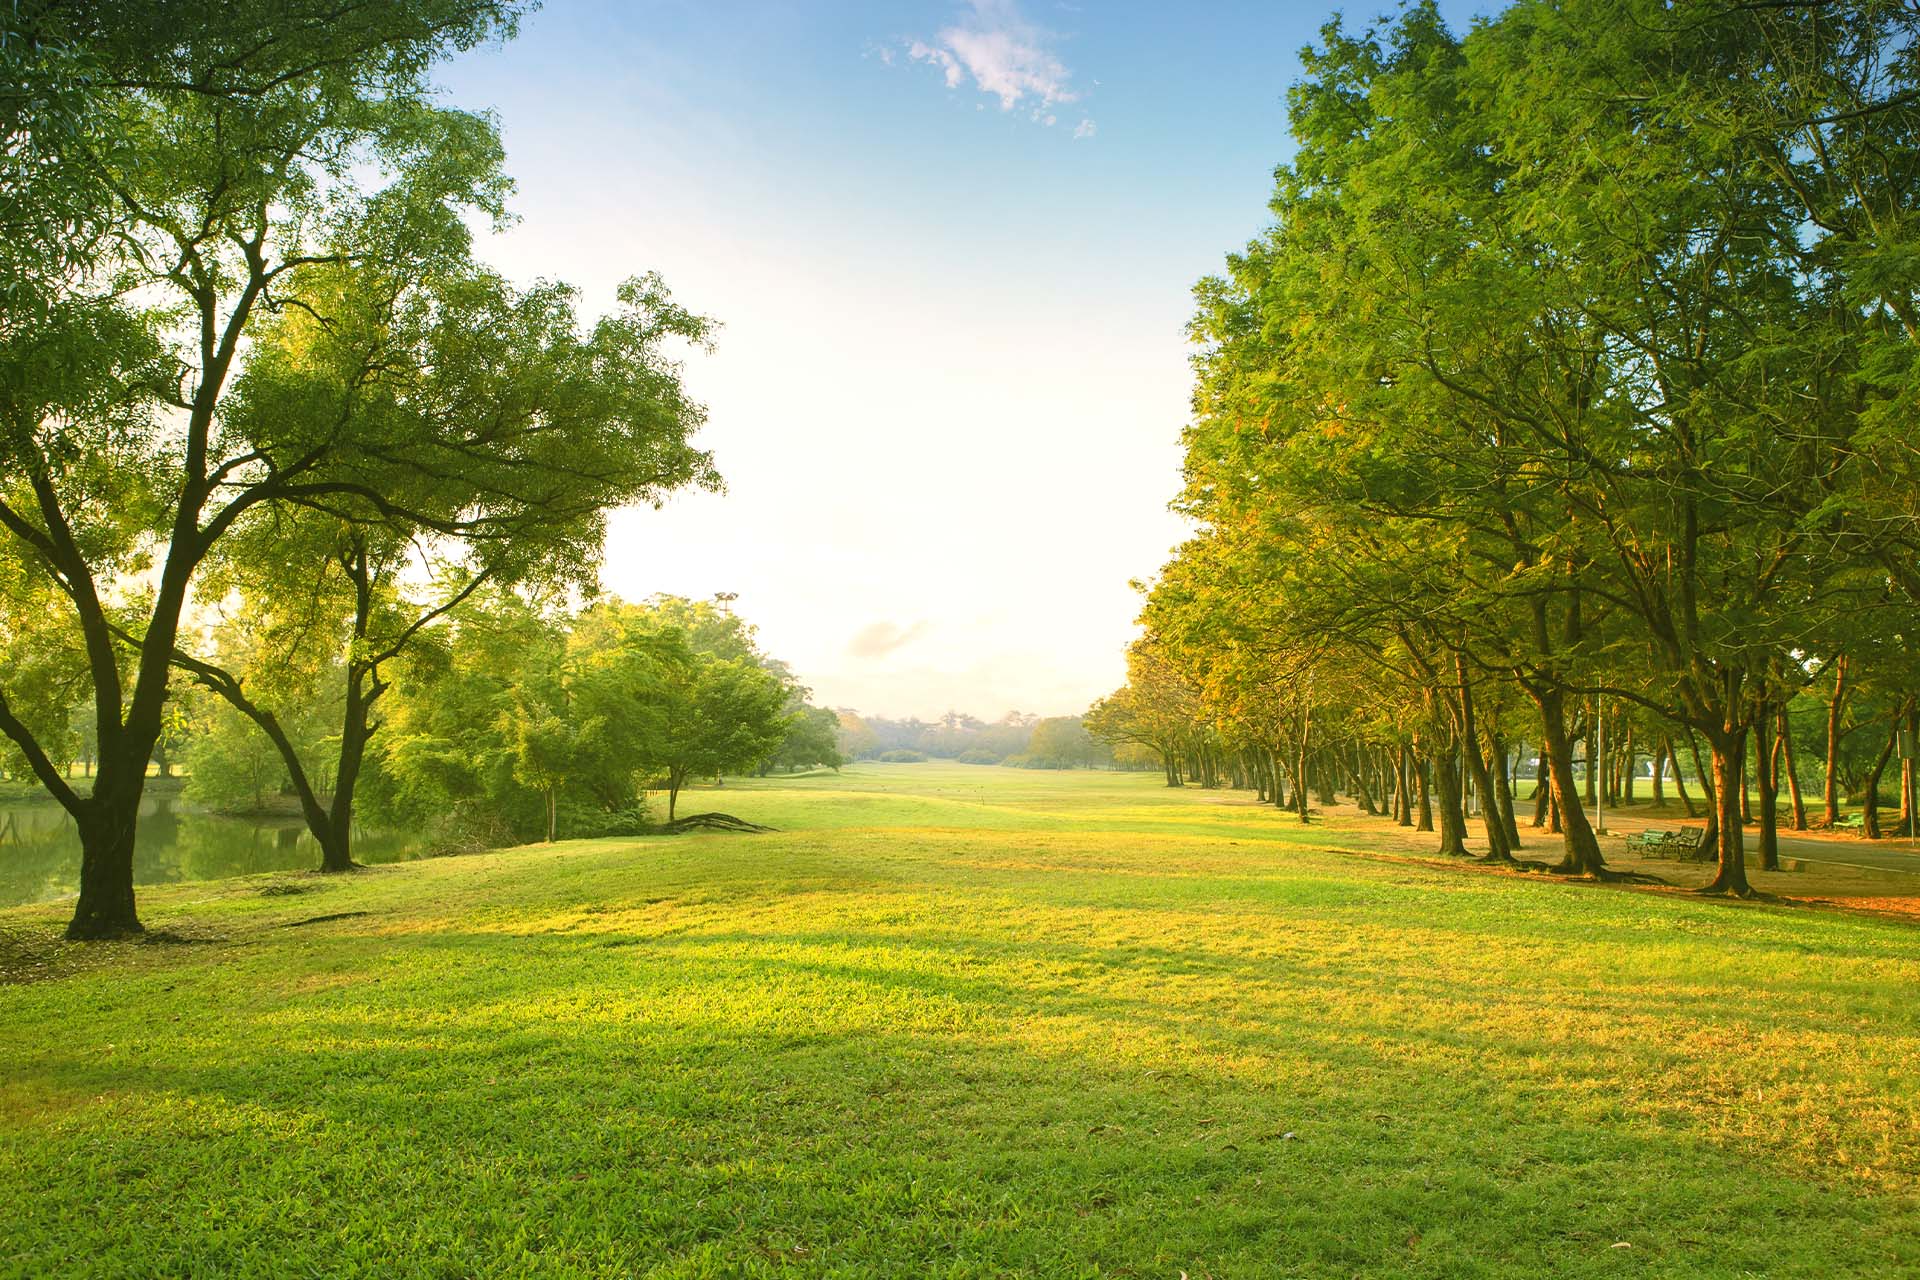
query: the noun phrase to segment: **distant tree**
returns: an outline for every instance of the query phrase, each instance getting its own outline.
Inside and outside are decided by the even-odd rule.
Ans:
[[[782,742],[791,724],[786,708],[789,691],[784,682],[755,662],[689,652],[685,659],[668,661],[657,696],[662,722],[659,739],[648,748],[655,764],[664,771],[669,799],[669,822],[676,816],[678,794],[690,780],[753,768]]]
[[[784,711],[790,725],[779,745],[763,764],[762,769],[777,768],[789,771],[823,765],[838,770],[845,762],[839,743],[839,717],[831,710],[809,706],[796,697],[790,697]]]
[[[1097,753],[1095,740],[1087,731],[1082,716],[1045,718],[1034,725],[1026,754],[1038,767],[1061,768],[1089,768]]]
[[[837,722],[837,750],[844,759],[853,760],[865,758],[878,750],[878,738],[872,728],[855,712],[845,707],[835,711]]]

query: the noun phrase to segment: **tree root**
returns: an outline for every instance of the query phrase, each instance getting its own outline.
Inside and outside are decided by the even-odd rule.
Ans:
[[[1603,865],[1592,869],[1585,868],[1570,860],[1563,860],[1559,863],[1549,866],[1540,863],[1542,869],[1552,874],[1599,883],[1616,884],[1671,885],[1670,881],[1651,873],[1614,870]]]
[[[1744,901],[1776,903],[1782,901],[1778,896],[1755,888],[1750,885],[1737,889],[1720,885],[1717,881],[1693,890],[1694,895],[1706,897],[1719,897]]]
[[[651,834],[678,834],[693,830],[718,830],[745,833],[757,833],[772,832],[775,828],[753,823],[725,813],[709,812],[684,816],[652,829]]]
[[[1604,883],[1654,885],[1669,886],[1671,882],[1660,876],[1651,873],[1620,871],[1603,867],[1596,870],[1577,874],[1584,878]]]

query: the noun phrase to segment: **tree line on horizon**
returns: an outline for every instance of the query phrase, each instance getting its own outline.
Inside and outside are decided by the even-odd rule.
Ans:
[[[909,764],[932,758],[952,759],[959,763],[1053,770],[1108,768],[1135,769],[1150,765],[1140,753],[1116,748],[1090,733],[1082,716],[1043,717],[1014,710],[992,723],[952,710],[933,721],[866,716],[844,707],[839,710],[838,749],[845,759]]]
[[[1835,823],[1850,800],[1875,835],[1883,780],[1911,797],[1920,623],[1920,15],[1905,3],[1668,4],[1654,0],[1520,0],[1458,35],[1424,2],[1357,32],[1330,22],[1288,99],[1296,154],[1276,171],[1272,227],[1197,288],[1193,410],[1177,507],[1198,529],[1149,587],[1126,685],[1088,714],[1094,732],[1159,752],[1171,783],[1239,781],[1306,815],[1309,796],[1348,790],[1364,808],[1437,827],[1443,852],[1465,851],[1468,790],[1479,796],[1487,858],[1512,861],[1519,841],[1510,774],[1517,744],[1534,743],[1540,760],[1537,821],[1559,832],[1561,872],[1607,877],[1581,783],[1611,789],[1643,768],[1701,791],[1715,893],[1748,895],[1743,803],[1751,784],[1763,866],[1777,867],[1778,793],[1787,786],[1792,824]],[[1822,792],[1810,816],[1801,769]]]

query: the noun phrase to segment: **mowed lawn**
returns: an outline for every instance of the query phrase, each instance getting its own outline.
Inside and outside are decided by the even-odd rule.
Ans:
[[[0,1274],[19,1276],[761,1276],[806,1277],[1891,1276],[1920,1270],[1920,928],[1882,919],[1489,876],[1326,850],[1327,833],[1223,793],[1170,792],[1151,775],[1046,774],[931,764],[732,784],[682,800],[780,826],[781,833],[579,842],[380,868],[343,879],[284,874],[146,892],[144,918],[180,941],[77,948],[54,944],[60,906],[0,912],[11,984],[0,989]]]

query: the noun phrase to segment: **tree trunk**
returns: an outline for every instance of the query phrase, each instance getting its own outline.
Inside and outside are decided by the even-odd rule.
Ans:
[[[1552,784],[1549,774],[1550,766],[1544,742],[1539,749],[1537,764],[1536,786],[1534,794],[1535,811],[1530,825],[1535,828],[1542,828],[1546,826],[1552,801]]]
[[[1747,878],[1744,855],[1744,831],[1741,812],[1744,784],[1744,726],[1734,724],[1716,727],[1709,735],[1712,758],[1717,870],[1714,879],[1701,889],[1701,893],[1751,896],[1752,890]]]
[[[1440,844],[1438,852],[1446,856],[1466,856],[1465,823],[1460,784],[1454,753],[1449,750],[1439,754],[1434,761],[1435,778],[1440,802]]]
[[[1430,770],[1428,762],[1424,759],[1416,757],[1415,768],[1418,787],[1418,818],[1415,829],[1422,832],[1432,832],[1434,828]]]
[[[1775,741],[1773,735],[1774,717],[1767,708],[1763,708],[1753,724],[1753,739],[1758,795],[1758,815],[1760,823],[1759,848],[1762,870],[1773,872],[1780,870],[1777,830],[1777,779]]]
[[[1666,754],[1668,747],[1666,738],[1662,737],[1656,740],[1655,748],[1651,755],[1651,792],[1652,802],[1655,807],[1662,807],[1665,801],[1664,782],[1666,767]]]
[[[1396,819],[1397,825],[1404,827],[1414,826],[1410,753],[1406,744],[1402,742],[1397,747],[1397,763],[1398,781],[1397,792],[1399,803]]]
[[[1632,724],[1628,723],[1625,734],[1624,757],[1619,804],[1623,807],[1637,803],[1635,792],[1635,775],[1636,749]]]
[[[1831,828],[1838,824],[1840,817],[1838,783],[1838,766],[1842,711],[1846,691],[1847,658],[1842,654],[1834,658],[1835,672],[1834,690],[1828,708],[1824,784],[1823,782],[1824,825]]]
[[[1900,716],[1897,712],[1892,718],[1888,739],[1866,778],[1862,798],[1862,832],[1868,839],[1879,839],[1882,835],[1879,823],[1878,788],[1886,765],[1891,756],[1898,739]]]
[[[1739,742],[1740,768],[1738,776],[1740,784],[1740,811],[1743,824],[1750,824],[1755,820],[1751,795],[1749,771],[1747,765],[1748,736],[1743,733]],[[1757,761],[1753,773],[1758,771]]]
[[[1588,807],[1596,806],[1599,801],[1598,781],[1602,763],[1598,760],[1598,730],[1597,719],[1590,717],[1585,729],[1584,742],[1586,764],[1585,785],[1585,802]]]
[[[1515,805],[1509,770],[1509,756],[1506,744],[1497,738],[1492,738],[1491,743],[1493,758],[1493,795],[1498,807],[1510,850],[1520,848],[1521,844],[1515,809]]]
[[[1670,735],[1665,741],[1667,754],[1672,770],[1672,775],[1675,789],[1682,803],[1685,816],[1690,820],[1696,816],[1694,804],[1686,788],[1682,769]]]
[[[1296,761],[1293,779],[1293,794],[1294,808],[1301,824],[1310,823],[1309,801],[1309,758],[1308,737],[1310,722],[1310,713],[1303,715],[1302,730],[1296,746]]]
[[[1455,671],[1459,684],[1459,703],[1461,715],[1461,739],[1472,782],[1481,799],[1480,811],[1489,847],[1486,857],[1492,861],[1512,861],[1511,848],[1508,844],[1505,823],[1496,800],[1489,769],[1480,749],[1480,738],[1472,691],[1464,654],[1455,653]]]
[[[1803,794],[1797,775],[1790,720],[1786,706],[1782,705],[1778,718],[1778,739],[1791,803],[1792,825],[1793,830],[1807,830],[1807,820]]]
[[[145,932],[137,916],[133,885],[133,862],[136,826],[128,819],[126,802],[102,805],[98,787],[84,814],[76,816],[76,826],[82,847],[80,889],[75,911],[65,933],[72,940],[103,940]],[[131,811],[137,814],[139,792],[135,791]]]
[[[1556,869],[1566,874],[1598,876],[1604,872],[1605,866],[1596,838],[1582,808],[1572,764],[1572,741],[1566,728],[1564,694],[1550,685],[1525,682],[1523,686],[1535,702],[1542,721],[1542,752],[1548,763],[1554,806],[1558,809],[1564,856]]]

